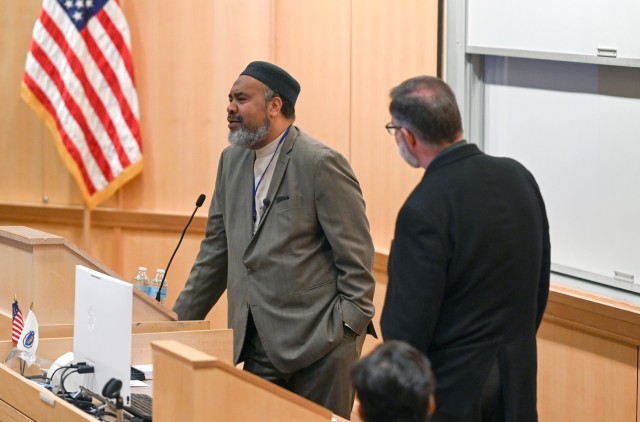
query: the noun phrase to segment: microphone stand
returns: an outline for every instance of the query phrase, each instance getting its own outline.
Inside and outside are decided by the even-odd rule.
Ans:
[[[201,194],[198,199],[196,203],[196,207],[191,215],[191,216],[183,231],[178,243],[170,259],[157,292],[155,300],[159,302],[161,301],[161,290],[164,285],[166,276],[173,259],[180,245],[191,222],[194,216],[198,209],[204,202],[205,198],[206,198],[204,194]]]

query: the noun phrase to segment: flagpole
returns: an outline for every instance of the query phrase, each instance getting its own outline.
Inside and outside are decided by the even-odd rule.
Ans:
[[[83,215],[83,240],[84,248],[88,253],[90,250],[90,241],[91,219],[91,211],[85,204]]]
[[[123,240],[122,237],[122,225],[119,225],[113,229],[114,243],[117,245],[122,245]],[[117,192],[117,209],[121,211],[124,207],[124,198],[123,189],[119,189]],[[115,261],[115,267],[121,271],[123,270],[123,266],[124,258],[122,252],[116,254]],[[119,249],[122,251],[123,247]]]

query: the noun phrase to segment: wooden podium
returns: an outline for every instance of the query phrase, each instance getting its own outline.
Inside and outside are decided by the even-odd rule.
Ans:
[[[209,321],[176,321],[175,314],[134,288],[132,340],[132,365],[154,363],[153,393],[154,399],[154,421],[188,420],[193,421],[216,419],[234,421],[258,420],[265,421],[287,421],[291,420],[320,421],[343,420],[322,407],[233,366],[233,335],[231,330],[210,330]],[[6,333],[6,341],[0,341],[0,355],[4,361],[14,347],[10,340],[11,316],[11,302],[16,294],[24,311],[32,301],[39,323],[39,342],[37,355],[43,363],[52,362],[65,353],[73,350],[73,323],[75,280],[75,266],[79,264],[116,277],[113,272],[61,237],[24,227],[0,227],[0,263],[4,276],[0,283],[0,332]],[[0,365],[0,421],[92,421],[93,417],[83,412],[16,372],[16,360]],[[31,375],[44,368],[33,365],[25,373]]]
[[[341,419],[332,415],[331,411],[254,375],[236,368],[221,360],[183,344],[172,340],[152,342],[154,373],[154,398],[153,407],[154,421],[159,415],[158,421],[173,421],[182,420],[195,422],[212,420],[212,414],[217,420],[232,421],[244,421],[279,422],[284,421],[327,422]],[[176,385],[181,386],[187,394],[176,395]]]
[[[122,278],[64,238],[22,226],[0,226],[0,268],[4,269],[0,285],[0,331],[11,325],[11,304],[16,294],[23,311],[32,303],[40,323],[49,326],[58,326],[58,333],[68,330],[73,322],[75,282],[75,265],[82,265],[117,278]],[[139,322],[152,321],[177,321],[175,314],[156,301],[134,288],[133,313],[133,321]]]

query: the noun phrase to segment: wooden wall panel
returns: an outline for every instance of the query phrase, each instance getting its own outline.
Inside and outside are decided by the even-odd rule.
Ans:
[[[275,62],[290,72],[301,83],[301,92],[296,107],[296,125],[324,143],[341,152],[345,157],[350,158],[350,112],[351,106],[350,95],[351,73],[351,7],[349,1],[339,0],[316,1],[312,2],[295,0],[276,0],[275,25]]]
[[[200,193],[211,194],[220,151],[227,146],[226,109],[228,90],[248,61],[258,58],[269,59],[271,47],[269,33],[271,8],[269,0],[246,0],[233,2],[202,0],[188,2],[190,7],[175,7],[175,3],[167,0],[138,0],[125,2],[123,7],[131,28],[133,53],[141,112],[141,125],[145,162],[143,174],[124,187],[123,202],[124,208],[184,212],[189,211]],[[251,9],[240,17],[238,12]]]
[[[409,193],[422,176],[425,171],[410,168],[400,157],[393,137],[385,130],[384,125],[390,121],[388,110],[390,89],[409,77],[424,74],[437,75],[437,1],[405,0],[391,2],[384,0],[353,0],[352,46],[352,77],[351,162],[362,184],[375,245],[379,251],[388,251],[393,234],[397,212]]]
[[[153,278],[158,268],[165,268],[179,240],[179,234],[167,231],[155,231],[123,230],[121,236],[122,253],[123,257],[122,268],[127,269],[124,277],[128,279],[134,276],[138,266],[147,266],[149,279]],[[204,236],[204,231],[189,230],[185,236],[172,262],[166,277],[168,284],[168,289],[165,307],[171,309],[184,286],[199,250],[201,240]],[[206,320],[211,321],[211,329],[227,328],[227,302],[225,293],[207,316]]]
[[[37,201],[41,199],[43,176],[43,158],[42,143],[45,130],[35,115],[20,98],[20,89],[27,52],[29,49],[33,24],[38,16],[41,6],[39,1],[18,1],[2,0],[0,4],[0,158],[0,194],[4,200],[23,201]]]
[[[133,277],[139,265],[147,267],[150,279],[154,276],[157,269],[161,268],[165,269],[170,258],[179,240],[179,236],[171,232],[128,230],[122,230],[122,253],[124,257],[122,266],[128,270],[126,276]],[[198,253],[200,242],[204,234],[200,232],[191,232],[185,236],[179,249],[174,258],[166,278],[169,284],[167,303],[169,307],[174,303],[188,276],[192,265]]]
[[[43,137],[42,144],[43,156],[42,179],[42,193],[39,199],[42,204],[68,205],[83,206],[84,202],[77,183],[65,166],[58,153],[49,131],[43,128]],[[104,202],[101,206],[108,206],[115,203],[115,199],[111,198]]]
[[[122,0],[123,9],[129,21],[140,107],[145,164],[144,172],[99,208],[188,214],[200,192],[211,196],[219,153],[227,145],[225,111],[228,89],[249,60],[273,60],[289,69],[302,81],[303,89],[298,107],[298,125],[350,158],[363,187],[375,243],[383,252],[388,246],[398,206],[419,177],[420,171],[410,171],[399,158],[395,146],[382,127],[388,119],[386,111],[388,89],[409,75],[435,72],[437,1],[404,0],[392,4],[384,0],[362,1],[299,2],[291,0],[241,0],[237,2],[194,0],[188,7],[176,8],[167,0]],[[0,116],[0,145],[5,153],[0,175],[5,187],[0,192],[0,202],[43,204],[43,197],[48,197],[48,206],[74,206],[82,204],[75,182],[64,167],[44,126],[17,96],[33,24],[41,7],[38,0],[20,2],[0,2],[3,36],[0,41],[3,60],[0,75],[4,87],[16,86],[15,91],[3,90]]]
[[[637,347],[631,344],[619,342],[596,334],[588,333],[545,320],[538,331],[538,412],[540,421],[621,421],[636,422],[637,361],[638,357]]]
[[[91,228],[91,235],[89,240],[90,244],[84,247],[90,256],[95,257],[99,257],[99,261],[107,267],[112,269],[124,279],[128,280],[135,275],[134,268],[123,267],[124,260],[122,246],[122,228],[96,227]],[[140,254],[144,253],[142,250]]]

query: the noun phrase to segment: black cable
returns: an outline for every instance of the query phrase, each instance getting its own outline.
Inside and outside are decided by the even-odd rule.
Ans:
[[[66,397],[69,394],[66,389],[64,385],[64,383],[67,377],[72,374],[79,372],[72,366],[64,370],[61,376],[61,378],[60,387]],[[71,372],[67,375],[67,371],[71,370],[69,369],[75,369],[75,371]]]
[[[104,421],[103,416],[117,416],[115,413],[108,411],[106,407],[103,409],[92,401],[81,400],[73,397],[66,389],[65,382],[68,377],[75,373],[87,373],[94,372],[94,368],[82,362],[77,364],[73,364],[68,366],[61,366],[54,371],[49,379],[52,383],[55,375],[59,370],[63,370],[60,379],[60,390],[57,395],[67,402],[75,406],[85,412],[95,417],[100,421]],[[45,376],[44,379],[48,379]]]
[[[67,367],[61,376],[61,388],[66,395],[67,393],[64,383],[67,377],[75,373],[83,374],[86,373],[94,373],[94,367],[83,362]],[[68,374],[65,373],[70,369],[75,369]]]
[[[57,368],[56,368],[53,373],[49,378],[49,382],[53,383],[53,379],[55,375],[58,371],[62,369],[67,369],[72,367],[70,366],[61,366]]]

